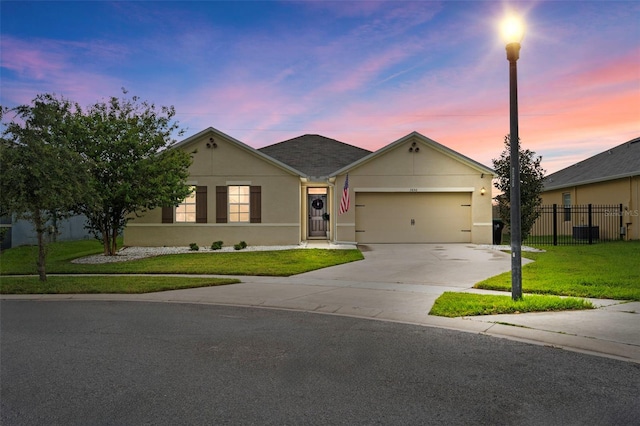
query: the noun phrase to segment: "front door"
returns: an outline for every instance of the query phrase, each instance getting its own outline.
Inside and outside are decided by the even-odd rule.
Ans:
[[[326,236],[328,220],[324,219],[327,212],[327,198],[326,194],[316,194],[308,193],[308,220],[309,218],[308,229],[309,237],[324,237]]]

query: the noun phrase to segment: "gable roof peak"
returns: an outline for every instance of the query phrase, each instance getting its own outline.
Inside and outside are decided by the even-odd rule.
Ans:
[[[301,172],[290,165],[280,161],[276,158],[271,157],[232,137],[211,126],[187,138],[172,145],[170,148],[174,149],[177,148],[184,148],[206,135],[211,135],[216,138],[221,138],[241,149],[251,154],[269,162],[274,165],[294,175],[301,175]]]
[[[416,131],[412,132],[366,156],[352,163],[333,173],[332,176],[336,176],[340,174],[345,173],[354,168],[404,144],[412,139],[417,139],[421,142],[440,152],[465,164],[483,173],[491,175],[495,175],[495,171],[488,167],[468,157],[429,138]]]

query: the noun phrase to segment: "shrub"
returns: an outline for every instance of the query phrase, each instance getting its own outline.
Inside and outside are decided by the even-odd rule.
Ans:
[[[247,245],[245,241],[241,241],[240,243],[234,245],[234,249],[237,250],[241,250],[247,247]]]
[[[220,250],[223,246],[223,241],[214,241],[211,246],[211,250]]]
[[[189,247],[190,249],[190,251],[197,251],[199,250],[199,246],[195,243],[190,243]]]

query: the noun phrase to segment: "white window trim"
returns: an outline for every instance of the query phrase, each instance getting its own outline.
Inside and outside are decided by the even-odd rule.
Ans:
[[[251,189],[250,185],[243,184],[239,185],[227,185],[227,198],[228,219],[227,219],[229,223],[239,223],[241,224],[250,223],[251,217],[251,204],[250,206]],[[232,203],[231,200],[232,193],[231,188],[234,187],[240,188],[242,187],[247,188],[247,203],[241,202]],[[240,212],[232,212],[232,206],[246,206],[246,212],[238,211]],[[246,220],[240,220],[243,214],[246,214]],[[234,220],[234,216],[237,216],[237,220]],[[242,196],[244,194],[233,194]]]
[[[196,202],[197,204],[196,195],[196,185],[188,185],[192,190],[191,195],[185,198],[181,203],[176,206],[175,217],[175,223],[196,223]],[[192,206],[192,212],[189,212],[188,207]],[[185,212],[180,212],[181,207],[185,209]],[[188,220],[191,214],[193,220]],[[181,214],[184,220],[180,220]],[[186,201],[189,200],[189,202]]]

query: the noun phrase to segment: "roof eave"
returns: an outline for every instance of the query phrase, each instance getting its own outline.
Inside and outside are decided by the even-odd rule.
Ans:
[[[567,188],[577,186],[581,186],[590,184],[599,183],[636,176],[640,176],[640,171],[631,172],[618,175],[602,177],[575,182],[570,182],[548,186],[545,185],[543,191],[549,191]]]

